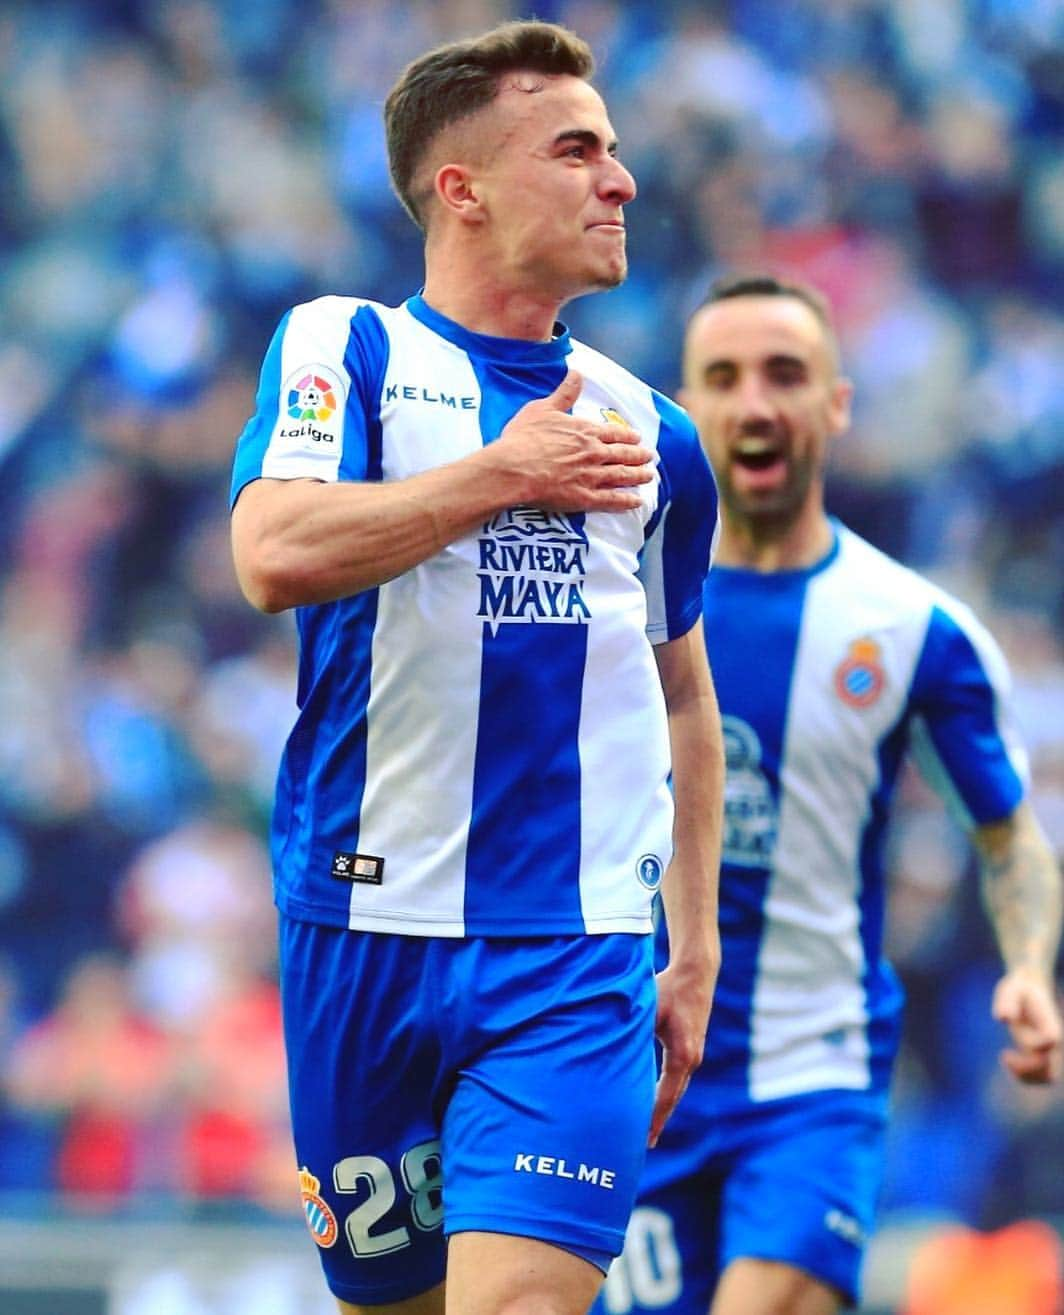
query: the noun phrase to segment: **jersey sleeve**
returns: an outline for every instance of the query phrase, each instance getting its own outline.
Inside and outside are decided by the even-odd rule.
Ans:
[[[387,336],[374,308],[349,298],[327,297],[292,308],[280,321],[262,363],[255,411],[237,441],[230,495],[231,507],[246,484],[257,478],[336,480],[373,478],[374,454],[379,454],[379,416],[380,390],[387,358]]]
[[[911,692],[914,714],[912,745],[918,767],[961,824],[968,828],[1002,820],[1011,813],[1023,798],[1028,784],[1028,761],[1009,704],[1011,684],[1005,658],[989,633],[965,607],[933,607]]]
[[[660,419],[658,447],[661,490],[658,507],[648,524],[638,572],[646,593],[648,614],[647,635],[653,644],[670,641],[686,633],[701,616],[703,583],[708,570],[717,522],[717,493],[713,476],[693,425],[686,413],[662,395],[653,395]]]

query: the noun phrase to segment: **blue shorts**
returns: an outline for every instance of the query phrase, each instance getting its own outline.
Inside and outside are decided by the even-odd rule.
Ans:
[[[667,1126],[656,1148],[649,1153],[637,1205],[630,1222],[623,1255],[611,1268],[607,1282],[593,1310],[594,1315],[628,1315],[644,1311],[659,1315],[705,1315],[720,1275],[732,1260],[748,1256],[797,1266],[842,1293],[848,1304],[857,1305],[861,1262],[873,1222],[885,1157],[886,1105],[883,1095],[861,1092],[825,1091],[768,1102],[719,1116],[710,1128],[697,1129],[682,1118]]]
[[[620,1251],[643,1165],[655,1080],[653,1033],[656,1002],[651,937],[623,934],[514,940],[427,938],[343,930],[281,917],[281,980],[292,1120],[304,1210],[333,1294],[350,1303],[380,1304],[409,1298],[441,1282],[445,1271],[445,1234],[477,1229],[537,1238],[578,1253],[604,1269]]]

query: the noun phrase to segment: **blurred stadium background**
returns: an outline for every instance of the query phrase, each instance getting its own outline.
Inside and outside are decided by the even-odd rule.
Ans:
[[[419,286],[420,242],[389,192],[380,121],[382,98],[402,63],[432,44],[534,11],[497,0],[103,0],[4,2],[0,9],[0,1046],[0,1308],[8,1315],[309,1315],[332,1310],[302,1225],[287,1133],[265,830],[275,765],[292,714],[293,630],[289,617],[260,618],[239,598],[228,557],[226,496],[232,445],[251,407],[258,361],[286,306],[331,290],[397,302]],[[857,401],[854,433],[836,450],[833,508],[858,530],[967,599],[996,632],[1010,657],[1033,767],[1035,805],[1058,850],[1064,849],[1064,11],[1061,0],[746,0],[699,3],[541,0],[533,14],[567,23],[593,43],[610,112],[642,192],[630,212],[631,277],[625,287],[570,307],[573,331],[673,392],[682,322],[715,274],[764,265],[817,281],[832,297]],[[1064,1216],[1064,1091],[1019,1091],[1000,1074],[988,1002],[998,967],[966,845],[917,778],[907,778],[891,845],[890,949],[910,994],[881,1227],[868,1265],[868,1313],[1051,1315]],[[907,1286],[928,1239],[957,1226],[979,1230],[955,1286],[928,1308]]]

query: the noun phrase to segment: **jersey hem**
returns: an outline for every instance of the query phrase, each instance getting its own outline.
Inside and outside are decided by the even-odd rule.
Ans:
[[[820,1069],[810,1073],[805,1073],[789,1078],[777,1079],[770,1082],[750,1083],[749,1098],[752,1103],[759,1104],[787,1097],[829,1090],[860,1091],[876,1091],[876,1085],[868,1073],[843,1073],[836,1070]]]
[[[468,922],[453,918],[434,918],[390,911],[374,914],[311,904],[291,897],[278,895],[274,904],[283,915],[299,920],[360,931],[416,936],[453,938],[478,937],[520,938],[534,936],[600,935],[613,933],[650,934],[653,930],[651,914],[627,913],[598,916],[575,923],[570,919],[544,918],[526,918],[507,921]]]

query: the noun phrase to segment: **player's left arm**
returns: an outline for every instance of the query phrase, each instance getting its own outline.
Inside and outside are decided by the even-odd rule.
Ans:
[[[992,1006],[994,1016],[1008,1027],[1014,1047],[1003,1052],[1003,1064],[1019,1081],[1045,1084],[1061,1075],[1064,1029],[1054,987],[1054,965],[1061,937],[1062,917],[1062,877],[1053,853],[1029,803],[1024,801],[1004,820],[976,827],[972,835],[980,856],[982,893],[1007,971],[996,986]]]
[[[654,647],[668,713],[675,809],[673,858],[663,878],[661,891],[670,947],[669,963],[658,979],[657,1034],[664,1052],[649,1136],[649,1144],[654,1146],[666,1121],[702,1059],[712,997],[720,964],[720,942],[717,921],[717,894],[721,841],[724,773],[724,754],[719,709],[707,658],[701,619],[682,636]]]

